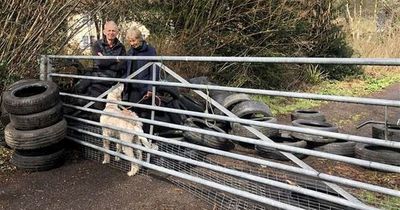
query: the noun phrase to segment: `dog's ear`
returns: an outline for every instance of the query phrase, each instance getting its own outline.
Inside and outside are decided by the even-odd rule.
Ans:
[[[124,84],[120,83],[116,84],[114,87],[114,91],[113,89],[114,94],[121,94],[123,92],[124,88]]]
[[[119,85],[117,87],[118,91],[120,91],[122,93],[124,89],[124,84],[120,83],[116,85]]]

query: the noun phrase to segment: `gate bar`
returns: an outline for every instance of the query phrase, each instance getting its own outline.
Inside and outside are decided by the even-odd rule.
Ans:
[[[111,59],[126,60],[138,60],[161,61],[180,61],[207,62],[243,62],[266,63],[277,63],[300,64],[330,64],[353,65],[363,65],[386,66],[400,66],[400,59],[392,58],[337,58],[295,57],[227,57],[217,56],[213,57],[205,56],[81,56],[59,55],[48,55],[49,58],[64,59],[85,59],[92,60],[96,59],[101,60]]]
[[[334,101],[348,103],[352,103],[381,106],[400,107],[400,101],[396,100],[378,99],[344,96],[326,95],[306,93],[302,93],[279,91],[265,90],[259,89],[239,88],[219,86],[212,85],[192,84],[189,83],[187,84],[173,82],[157,81],[151,81],[128,79],[124,79],[105,77],[84,76],[68,74],[52,73],[51,72],[50,76],[58,77],[62,77],[94,80],[109,81],[129,83],[147,84],[188,88],[195,89],[228,91],[244,93],[253,94],[287,97],[307,99],[318,100]]]

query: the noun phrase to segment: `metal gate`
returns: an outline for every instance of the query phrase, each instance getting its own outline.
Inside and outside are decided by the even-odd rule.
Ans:
[[[64,101],[64,107],[76,110],[74,114],[64,115],[69,122],[67,138],[83,146],[86,157],[101,161],[104,153],[120,157],[121,161],[111,160],[111,165],[126,171],[130,168],[130,162],[136,163],[142,166],[141,172],[145,173],[149,170],[157,171],[167,175],[169,180],[198,197],[223,209],[362,209],[374,209],[379,208],[400,209],[400,192],[398,186],[400,179],[400,166],[371,161],[276,143],[259,131],[253,126],[275,129],[284,134],[296,133],[384,147],[399,154],[400,142],[313,129],[275,123],[261,122],[248,119],[239,118],[229,110],[209,96],[209,91],[226,91],[258,95],[286,97],[369,105],[382,107],[385,113],[384,123],[388,124],[388,109],[395,109],[399,112],[400,100],[392,100],[351,97],[229,87],[206,84],[191,84],[162,63],[166,61],[175,62],[245,62],[274,63],[323,64],[360,65],[400,65],[400,59],[311,58],[211,57],[188,57],[166,56],[147,57],[123,56],[69,56],[47,55],[41,57],[41,79],[46,80],[69,78],[128,83],[153,84],[153,92],[157,92],[157,87],[169,86],[189,89],[214,109],[218,109],[221,114],[190,111],[157,106],[154,94],[151,105],[138,104],[120,101],[111,101],[103,98],[114,89],[112,88],[98,97],[92,97],[63,92],[60,93],[63,98],[77,98],[89,101],[85,106],[75,106]],[[93,60],[98,59],[141,60],[152,61],[124,79],[87,76],[61,73],[51,64],[60,59]],[[154,125],[174,130],[195,133],[227,139],[236,143],[240,142],[260,146],[278,151],[292,162],[275,161],[260,156],[252,150],[234,150],[226,151],[184,141],[180,138],[163,137],[154,132]],[[86,112],[117,117],[124,119],[133,119],[123,115],[90,108],[96,102],[111,103],[151,110],[151,119],[135,118],[139,122],[150,124],[149,133],[142,133],[115,126],[103,125],[96,121],[80,118],[78,112]],[[361,167],[386,173],[391,173],[395,186],[389,188],[341,176],[333,175],[318,171],[295,155],[300,154],[347,164],[357,170]],[[219,122],[239,123],[258,138],[249,138],[226,133],[155,120],[155,114],[161,112],[181,114]],[[147,138],[158,145],[158,149],[132,143],[127,143],[115,138],[101,136],[103,127]],[[115,151],[115,144],[108,150],[102,148],[104,139],[143,151],[143,160],[136,159]],[[173,80],[157,81],[153,72],[153,81],[133,80],[134,76],[147,68],[159,68]]]

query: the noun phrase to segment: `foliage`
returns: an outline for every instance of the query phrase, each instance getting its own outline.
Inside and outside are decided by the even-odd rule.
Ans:
[[[0,16],[4,21],[0,21],[0,27],[8,29],[0,33],[0,47],[4,49],[0,57],[7,67],[7,76],[17,75],[21,77],[31,76],[38,73],[37,60],[39,54],[58,54],[74,33],[87,22],[79,21],[72,26],[66,25],[67,17],[77,13],[88,14],[98,29],[98,38],[101,38],[100,30],[104,21],[113,20],[117,22],[138,21],[147,26],[152,33],[149,42],[156,46],[158,53],[164,55],[238,56],[283,57],[291,56],[300,57],[351,57],[353,52],[345,40],[345,35],[337,23],[341,14],[345,11],[343,6],[347,1],[341,0],[327,1],[323,0],[309,1],[247,0],[169,0],[124,1],[104,0],[71,0],[23,1],[14,0],[1,2],[4,8]],[[354,66],[320,65],[316,66],[249,63],[202,63],[198,65],[194,63],[174,62],[171,66],[185,77],[190,77],[202,75],[212,78],[222,85],[241,86],[274,89],[296,89],[321,82],[326,79],[342,79],[349,75],[360,75],[361,69]],[[351,8],[359,8],[354,4],[350,4]]]
[[[3,78],[0,81],[0,90],[3,90],[7,85],[12,83],[20,79],[19,75],[10,73],[7,71],[8,69],[6,65],[6,62],[0,62],[0,78]]]
[[[153,1],[145,3],[138,9],[139,19],[157,33],[158,39],[157,47],[165,54],[186,55],[237,56],[264,56],[329,57],[351,57],[352,52],[339,28],[334,22],[341,4],[323,0],[313,1],[241,0],[209,0],[183,1],[173,0],[171,1]],[[291,89],[296,88],[307,81],[307,65],[276,65],[238,63],[234,64],[227,64],[191,66],[180,65],[181,73],[188,77],[196,75],[188,74],[188,68],[193,73],[211,76],[219,82],[230,85],[263,88],[280,88]],[[319,66],[327,78],[340,79],[347,75],[361,72],[358,68],[351,66]]]

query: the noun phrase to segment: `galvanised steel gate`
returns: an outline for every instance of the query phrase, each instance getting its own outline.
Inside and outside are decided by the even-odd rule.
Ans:
[[[276,96],[379,106],[383,107],[385,114],[385,139],[387,139],[389,107],[399,112],[400,100],[392,100],[351,97],[241,88],[227,87],[208,84],[191,84],[161,62],[165,61],[188,62],[244,62],[273,63],[365,65],[400,66],[400,59],[323,58],[241,57],[190,57],[168,56],[145,57],[133,56],[70,56],[48,55],[41,57],[41,79],[48,80],[55,78],[69,78],[128,83],[153,84],[153,92],[157,92],[157,87],[166,86],[188,88],[205,100],[206,104],[219,110],[220,115],[156,106],[156,97],[152,95],[152,105],[139,104],[120,101],[111,101],[104,98],[115,86],[98,97],[92,97],[63,92],[60,94],[65,98],[76,98],[89,100],[85,107],[64,103],[65,107],[81,111],[127,119],[132,118],[123,115],[90,108],[96,102],[111,103],[151,110],[151,119],[135,118],[139,122],[151,124],[149,133],[141,133],[119,127],[100,124],[99,122],[84,119],[75,114],[65,116],[70,122],[68,139],[84,146],[86,157],[101,161],[104,153],[120,157],[122,161],[111,161],[111,165],[128,171],[130,161],[139,164],[144,169],[150,169],[169,175],[168,179],[195,195],[224,209],[268,209],[272,208],[295,209],[374,209],[379,208],[400,209],[400,194],[398,183],[400,179],[400,166],[377,162],[282,144],[276,143],[253,126],[279,130],[282,133],[299,133],[311,136],[316,136],[383,147],[397,155],[399,154],[400,142],[333,132],[240,118],[208,95],[209,91],[227,91],[257,95]],[[152,61],[124,79],[87,76],[60,73],[51,64],[58,59],[78,59],[90,60],[99,59],[144,60]],[[179,131],[196,133],[210,137],[219,137],[236,142],[246,143],[278,151],[295,164],[290,164],[261,157],[248,150],[242,151],[236,150],[226,151],[184,141],[180,138],[165,137],[154,135],[153,126],[159,126]],[[318,171],[298,157],[299,154],[311,156],[353,165],[356,171],[358,166],[383,172],[392,173],[397,185],[390,188],[368,183],[364,181],[329,174]],[[155,112],[175,113],[219,122],[240,123],[257,138],[251,138],[200,128],[154,120]],[[136,144],[123,142],[118,139],[102,136],[102,128],[107,128],[147,138],[158,145],[158,149]],[[115,146],[106,151],[102,146],[102,138],[143,151],[145,159],[139,160],[115,151]],[[153,68],[153,81],[144,81],[131,79],[147,68]],[[157,67],[173,78],[175,82],[165,81],[156,81],[155,71]]]

